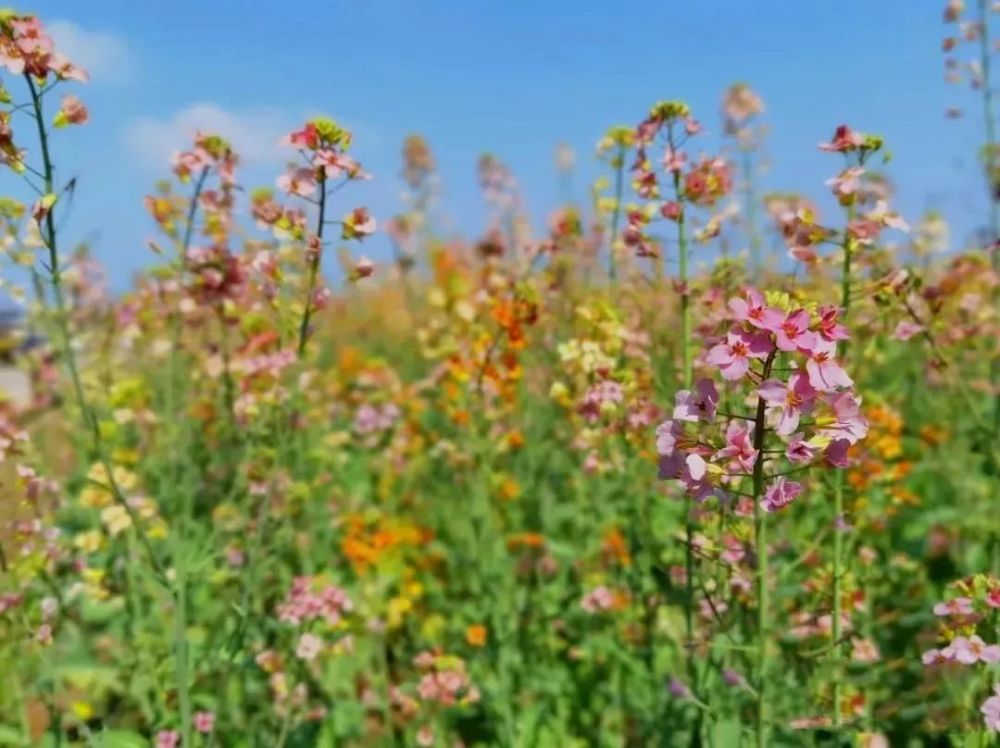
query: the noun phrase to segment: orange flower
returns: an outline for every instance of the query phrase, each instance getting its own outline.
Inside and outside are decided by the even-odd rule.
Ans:
[[[465,634],[466,641],[470,646],[480,648],[486,645],[488,634],[487,629],[484,625],[478,624],[474,624],[467,627]]]
[[[618,528],[613,527],[604,533],[602,544],[602,548],[603,552],[608,559],[624,567],[629,567],[632,561],[626,540]]]

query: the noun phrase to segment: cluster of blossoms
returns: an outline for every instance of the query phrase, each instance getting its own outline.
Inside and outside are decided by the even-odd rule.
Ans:
[[[303,623],[321,619],[331,628],[339,625],[344,615],[352,610],[353,606],[345,591],[336,585],[328,584],[309,576],[302,576],[295,578],[286,598],[278,607],[277,612],[279,620],[298,626]]]
[[[585,454],[584,468],[588,473],[605,472],[620,462],[621,455],[614,453],[615,441],[608,435],[619,434],[641,443],[641,436],[661,415],[652,398],[653,377],[649,352],[650,338],[636,325],[622,320],[611,310],[599,305],[578,307],[576,313],[581,335],[559,344],[557,348],[560,364],[560,377],[550,386],[550,397],[573,414],[575,431],[573,446]]]
[[[636,158],[631,168],[633,188],[639,196],[649,202],[645,206],[627,211],[628,226],[623,233],[623,242],[640,256],[659,256],[657,242],[648,232],[648,226],[656,220],[685,221],[685,204],[711,209],[733,190],[732,168],[726,160],[717,156],[706,156],[691,160],[684,148],[688,140],[702,131],[702,127],[691,115],[688,106],[681,101],[658,102],[635,130]],[[723,211],[709,217],[702,228],[693,235],[700,241],[705,241],[718,235],[729,211]],[[649,151],[657,144],[664,150],[658,160],[670,189],[667,198],[663,199],[664,187]]]
[[[803,486],[773,469],[782,457],[794,466],[792,473],[818,462],[842,468],[848,465],[848,448],[866,435],[867,427],[852,380],[835,359],[837,343],[849,335],[837,320],[838,310],[829,306],[811,310],[793,306],[780,296],[766,301],[760,293],[750,288],[743,297],[732,299],[729,304],[733,323],[723,339],[708,349],[702,363],[717,369],[723,380],[742,389],[729,395],[737,403],[748,397],[756,403],[756,415],[739,415],[719,412],[720,393],[713,378],[699,379],[693,391],[678,391],[673,416],[656,429],[661,477],[680,480],[689,495],[700,500],[715,496],[726,499],[729,493],[746,494],[735,487],[760,470],[767,481],[760,506],[769,513],[785,507],[801,494]],[[783,446],[775,449],[767,441],[768,432],[779,438]],[[724,420],[724,432],[719,435],[717,421]]]
[[[824,245],[841,246],[848,242],[851,248],[871,245],[886,227],[906,231],[910,228],[901,217],[888,207],[889,190],[885,179],[865,168],[871,157],[883,149],[883,139],[879,136],[858,132],[845,125],[840,125],[830,141],[818,144],[821,151],[843,154],[846,162],[844,169],[826,182],[840,205],[849,210],[851,218],[842,233],[819,224],[815,207],[795,196],[775,196],[768,201],[767,206],[777,223],[792,258],[809,265],[815,265],[821,259],[818,250]]]
[[[53,40],[46,32],[38,18],[30,15],[21,15],[4,8],[0,13],[0,66],[15,75],[26,77],[33,90],[36,85],[50,87],[52,78],[57,82],[73,80],[84,83],[88,81],[88,74],[54,49]],[[24,152],[15,143],[11,120],[15,110],[0,111],[0,163],[19,173],[25,173]],[[84,124],[88,119],[87,107],[76,96],[66,95],[51,123],[58,128],[73,124]],[[57,199],[56,195],[49,193],[36,202],[34,213],[37,222]],[[11,95],[0,82],[0,104],[11,104]]]
[[[990,667],[1000,661],[1000,643],[987,643],[981,636],[994,629],[991,624],[1000,613],[1000,580],[987,575],[979,575],[953,584],[956,595],[936,604],[933,611],[939,622],[939,637],[949,641],[944,647],[931,649],[924,652],[921,659],[924,665],[935,670],[982,664]],[[998,689],[980,705],[986,728],[1000,733],[1000,689]]]

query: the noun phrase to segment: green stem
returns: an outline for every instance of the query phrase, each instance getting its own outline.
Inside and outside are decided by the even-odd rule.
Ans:
[[[765,429],[766,404],[763,398],[758,397],[755,419],[754,444],[757,455],[752,472],[753,488],[755,545],[757,556],[756,583],[757,605],[757,630],[756,653],[757,658],[756,715],[756,739],[758,748],[767,748],[769,739],[768,688],[768,638],[770,631],[768,581],[768,559],[766,513],[759,504],[764,493]],[[775,354],[773,352],[765,363],[763,377],[768,379]]]
[[[612,285],[617,281],[616,246],[622,209],[621,203],[623,194],[623,176],[625,156],[625,147],[621,144],[612,162],[615,168],[615,182],[614,186],[615,204],[611,222],[611,233],[609,245],[609,277]]]
[[[844,486],[843,471],[838,471],[834,477],[834,491],[833,572],[831,644],[831,652],[836,661],[836,667],[833,678],[833,727],[838,730],[842,724],[842,687],[840,667],[840,659],[842,651],[842,586],[844,573],[843,534],[839,526],[843,514]],[[841,305],[846,323],[851,297],[851,282],[853,243],[850,236],[849,230],[846,226],[842,248],[843,254],[841,280]],[[855,208],[853,204],[847,207],[847,224],[852,223],[855,213]],[[847,354],[847,341],[841,341],[838,353],[842,356]]]
[[[319,177],[319,203],[316,235],[318,240],[316,249],[309,261],[307,288],[304,311],[300,326],[297,353],[299,360],[304,355],[309,333],[309,326],[313,311],[313,298],[320,267],[321,258],[323,249],[322,242],[325,225],[325,218],[327,199],[326,178],[324,174]]]
[[[55,205],[47,211],[42,238],[49,254],[49,271],[55,306],[56,327],[62,352],[71,381],[76,401],[85,425],[91,435],[93,450],[105,471],[112,496],[128,515],[147,554],[151,565],[161,583],[165,583],[166,577],[147,536],[141,529],[141,520],[124,495],[114,476],[110,462],[105,452],[98,421],[85,396],[79,369],[73,348],[59,258],[54,212]],[[54,167],[51,160],[42,104],[41,96],[30,74],[25,73],[25,79],[31,95],[43,161],[45,188],[46,194],[53,193]]]

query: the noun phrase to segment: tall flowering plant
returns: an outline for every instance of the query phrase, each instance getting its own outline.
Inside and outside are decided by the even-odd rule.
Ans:
[[[836,359],[836,345],[849,334],[837,319],[839,310],[833,307],[806,308],[793,305],[782,295],[765,296],[753,288],[729,302],[729,329],[701,356],[701,363],[713,374],[698,379],[692,389],[678,391],[672,417],[656,428],[660,478],[679,481],[688,497],[703,502],[713,498],[743,517],[753,516],[757,561],[756,565],[758,745],[768,744],[768,639],[769,635],[767,515],[786,510],[798,498],[807,494],[807,486],[799,476],[811,468],[846,468],[849,447],[865,437],[868,428],[851,378]],[[744,403],[750,406],[746,412],[720,410],[721,402]]]

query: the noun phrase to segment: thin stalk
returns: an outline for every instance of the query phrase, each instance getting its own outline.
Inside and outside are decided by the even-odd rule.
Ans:
[[[54,205],[47,211],[42,238],[49,252],[49,270],[55,308],[56,328],[68,372],[70,376],[75,398],[84,423],[91,435],[92,448],[105,472],[112,497],[128,515],[159,581],[166,585],[166,576],[147,536],[141,529],[141,519],[127,500],[117,482],[104,448],[98,421],[85,395],[72,341],[58,250],[56,227],[54,217]],[[31,96],[43,161],[46,194],[53,193],[54,177],[54,167],[51,159],[48,141],[48,134],[45,128],[41,95],[29,73],[24,74]]]
[[[839,729],[842,724],[842,685],[839,659],[842,653],[842,585],[844,573],[843,534],[839,526],[843,511],[844,489],[844,477],[842,471],[838,471],[834,477],[834,521],[833,544],[833,604],[831,633],[832,645],[832,654],[837,661],[833,682],[833,729]],[[843,254],[841,280],[841,304],[846,324],[851,298],[851,269],[853,245],[848,228],[844,227]],[[848,227],[854,217],[855,209],[853,204],[847,207],[847,221]],[[839,355],[846,355],[848,342],[842,341],[839,345]]]
[[[313,311],[313,297],[318,276],[323,248],[322,243],[325,224],[325,217],[327,201],[326,177],[323,173],[319,179],[319,193],[317,226],[316,230],[317,246],[309,262],[307,292],[303,314],[300,326],[297,353],[299,360],[303,357],[308,338],[310,323]]]
[[[684,389],[690,390],[692,386],[692,366],[690,346],[691,326],[688,287],[688,258],[685,213],[682,207],[677,219],[677,239],[678,249],[681,315],[682,329],[681,341],[682,351],[682,381]],[[685,498],[685,564],[686,576],[685,641],[688,676],[692,687],[694,687],[696,669],[693,654],[694,632],[694,557],[693,550],[695,527],[691,517],[692,502],[690,498]],[[674,171],[673,176],[674,199],[681,205],[681,185],[679,172]],[[671,134],[671,149],[673,147]]]
[[[768,560],[766,514],[759,504],[764,492],[765,426],[766,404],[762,397],[758,397],[755,420],[754,444],[757,454],[753,469],[754,532],[757,557],[756,582],[757,606],[757,629],[756,654],[757,660],[756,743],[758,748],[765,748],[769,745],[768,682],[768,637],[770,630],[768,585]],[[769,375],[774,356],[773,352],[764,365],[765,378]]]
[[[616,246],[622,209],[621,203],[623,194],[623,176],[625,157],[625,146],[620,144],[612,163],[615,168],[615,181],[614,186],[615,204],[611,222],[611,232],[609,246],[609,276],[612,286],[617,280]]]

